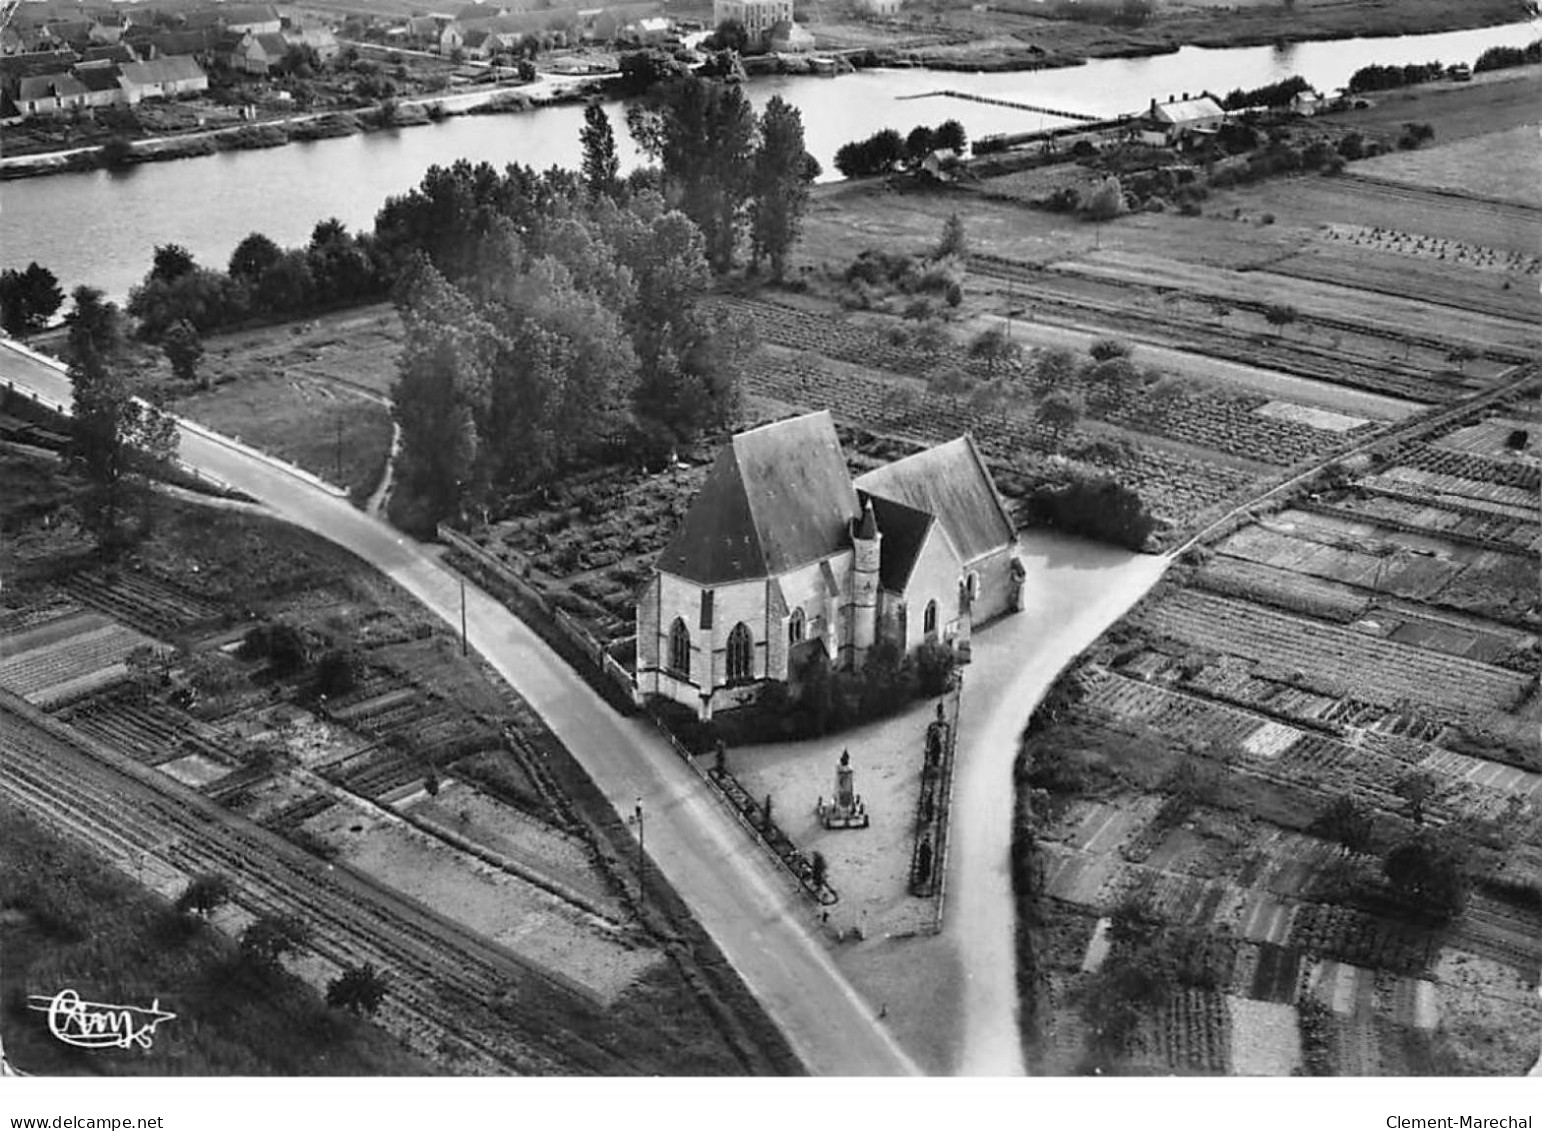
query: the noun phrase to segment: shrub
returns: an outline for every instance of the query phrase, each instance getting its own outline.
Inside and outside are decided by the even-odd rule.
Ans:
[[[357,686],[362,670],[362,662],[357,653],[349,649],[333,648],[325,652],[318,661],[315,676],[315,694],[331,697],[346,695]]]
[[[1106,476],[1072,472],[1064,482],[1042,484],[1031,491],[1022,503],[1023,518],[1028,524],[1048,527],[1137,551],[1142,550],[1156,527],[1155,521],[1136,492]]]
[[[922,644],[915,652],[915,670],[920,694],[929,698],[943,694],[947,689],[958,660],[957,655],[949,645],[930,639]]]

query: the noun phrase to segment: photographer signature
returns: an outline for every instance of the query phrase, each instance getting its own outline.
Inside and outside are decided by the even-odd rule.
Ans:
[[[47,1013],[50,1032],[63,1043],[82,1048],[129,1048],[133,1043],[146,1050],[151,1048],[156,1026],[177,1016],[159,1008],[158,998],[147,1008],[83,1001],[74,989],[64,989],[51,998],[39,995],[28,996],[28,1009]]]

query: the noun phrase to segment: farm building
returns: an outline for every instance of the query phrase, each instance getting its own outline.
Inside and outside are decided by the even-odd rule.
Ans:
[[[817,651],[838,667],[859,668],[876,641],[892,641],[906,654],[929,640],[967,647],[972,627],[1020,607],[1023,569],[1016,557],[1014,525],[971,438],[965,436],[851,478],[830,413],[819,412],[742,432],[723,448],[688,512],[638,595],[637,684],[640,693],[663,695],[689,705],[707,719],[716,710],[739,705],[769,683],[789,681]]]

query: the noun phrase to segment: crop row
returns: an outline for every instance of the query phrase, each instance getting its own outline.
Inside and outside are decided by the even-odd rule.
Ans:
[[[1189,642],[1199,648],[1232,653],[1287,672],[1313,673],[1314,679],[1328,680],[1353,697],[1391,707],[1404,700],[1442,707],[1459,714],[1507,711],[1525,692],[1529,682],[1517,673],[1458,657],[1435,654],[1338,626],[1307,620],[1241,601],[1193,591],[1177,592],[1142,615],[1147,625],[1155,633]]]
[[[107,625],[38,647],[0,661],[0,684],[17,694],[28,696],[74,679],[96,673],[122,662],[127,655],[146,640],[139,634],[117,625]]]
[[[76,572],[63,579],[61,585],[72,596],[123,623],[157,637],[170,637],[191,626],[219,620],[222,610],[210,601],[183,591],[171,584],[135,571],[119,570],[109,573],[104,571]]]
[[[1542,482],[1542,467],[1532,464],[1505,461],[1419,442],[1403,445],[1396,455],[1396,463],[1426,472],[1515,488],[1528,493],[1534,500]]]
[[[1431,496],[1448,496],[1460,502],[1485,502],[1511,509],[1517,517],[1537,514],[1537,493],[1520,488],[1458,476],[1403,466],[1397,466],[1366,477],[1365,484],[1373,490],[1385,487],[1395,492],[1400,488],[1405,492],[1411,490]]]
[[[6,757],[0,760],[0,788],[70,835],[124,862],[152,855],[168,862],[184,875],[215,872],[232,878],[238,904],[251,915],[289,914],[313,927],[312,949],[336,967],[368,960],[391,974],[386,1023],[410,1039],[414,1028],[473,1052],[482,1062],[518,1072],[556,1072],[573,1063],[555,1049],[539,1050],[487,1006],[501,993],[516,988],[529,993],[533,970],[383,892],[341,871],[332,871],[251,826],[199,809],[189,796],[169,782],[148,783],[118,771],[11,717],[0,731]],[[424,1049],[433,1055],[434,1039]]]

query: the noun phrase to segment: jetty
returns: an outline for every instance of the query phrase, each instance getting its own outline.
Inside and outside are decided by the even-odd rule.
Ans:
[[[1103,120],[1094,115],[1035,105],[1014,100],[953,90],[940,90],[911,95],[901,96],[899,100],[909,100],[933,97],[949,97],[1043,114],[1080,122],[1095,123]]]

